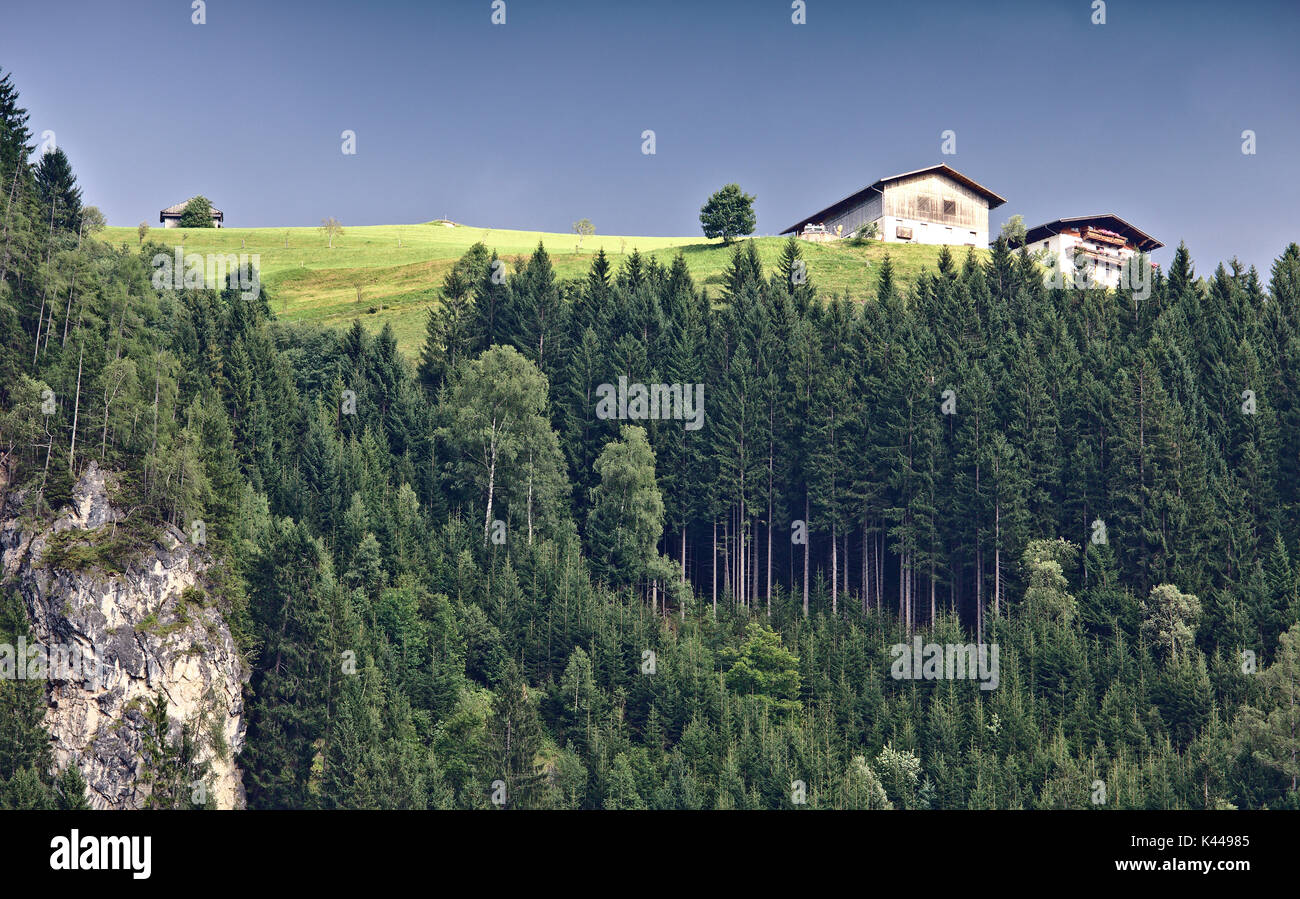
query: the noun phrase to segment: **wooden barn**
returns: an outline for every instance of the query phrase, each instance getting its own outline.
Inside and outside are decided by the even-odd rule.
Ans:
[[[781,232],[818,239],[850,237],[865,224],[876,223],[876,238],[890,242],[987,247],[989,238],[988,212],[1006,202],[1003,198],[947,165],[942,164],[884,178],[803,219]]]

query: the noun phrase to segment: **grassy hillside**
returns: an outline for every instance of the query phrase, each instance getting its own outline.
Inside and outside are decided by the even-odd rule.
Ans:
[[[699,237],[593,236],[585,238],[580,250],[574,234],[490,229],[429,223],[413,225],[350,227],[329,248],[327,238],[317,228],[152,229],[149,239],[169,244],[182,242],[186,253],[259,253],[263,280],[277,314],[290,320],[308,320],[339,327],[358,317],[372,332],[390,321],[403,352],[416,354],[423,341],[426,310],[436,301],[444,273],[474,242],[481,241],[512,263],[522,263],[541,241],[551,255],[559,278],[579,277],[587,272],[593,255],[602,247],[616,265],[635,249],[667,263],[677,252],[683,253],[698,284],[719,285],[733,249]],[[821,292],[848,292],[859,298],[874,290],[876,273],[887,246],[877,243],[862,246],[803,243],[802,247],[812,280]],[[888,244],[898,278],[907,282],[924,268],[935,269],[938,247]],[[779,258],[784,238],[766,237],[755,240],[766,269]],[[135,228],[110,227],[101,236],[114,244],[139,245]],[[967,248],[953,248],[959,261]]]

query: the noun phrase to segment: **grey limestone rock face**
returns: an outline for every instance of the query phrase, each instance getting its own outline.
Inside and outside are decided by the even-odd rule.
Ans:
[[[89,566],[61,567],[47,560],[54,535],[71,530],[85,532],[61,536],[91,541],[109,536],[124,514],[110,503],[111,475],[91,464],[75,485],[71,507],[65,507],[51,525],[41,527],[1,514],[6,505],[0,502],[0,578],[18,589],[32,622],[30,642],[62,651],[74,664],[48,664],[46,724],[52,735],[54,760],[59,769],[74,763],[88,784],[87,799],[96,809],[131,809],[145,806],[150,787],[143,781],[145,710],[160,692],[167,700],[169,740],[176,741],[186,723],[199,745],[198,759],[211,767],[203,788],[193,787],[193,798],[210,797],[220,809],[241,808],[244,804],[243,776],[235,763],[244,741],[243,685],[248,676],[224,618],[203,589],[204,555],[176,529],[164,529],[156,542],[138,547],[119,573]]]

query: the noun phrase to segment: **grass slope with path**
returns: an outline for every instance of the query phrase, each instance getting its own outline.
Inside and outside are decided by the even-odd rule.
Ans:
[[[635,249],[667,265],[678,252],[682,253],[696,282],[716,294],[734,248],[702,238],[592,235],[583,239],[580,249],[575,234],[493,229],[430,222],[425,224],[346,227],[330,249],[328,239],[319,228],[152,229],[146,239],[169,246],[183,245],[185,253],[259,254],[262,279],[274,311],[280,318],[313,322],[330,327],[345,327],[357,318],[372,332],[390,322],[401,350],[414,358],[423,343],[427,310],[439,300],[441,281],[455,260],[480,240],[506,260],[511,269],[523,264],[540,242],[547,248],[559,279],[584,277],[596,252],[603,248],[616,268]],[[800,243],[811,279],[821,294],[842,293],[861,299],[874,293],[880,260],[889,252],[898,284],[906,284],[924,268],[935,270],[940,247],[872,242],[858,245],[844,241],[826,244]],[[785,237],[754,238],[765,271],[771,272],[779,258]],[[99,236],[116,245],[139,246],[136,228],[109,227]],[[969,248],[953,247],[954,258],[960,264]],[[975,250],[977,258],[984,259],[985,250]]]

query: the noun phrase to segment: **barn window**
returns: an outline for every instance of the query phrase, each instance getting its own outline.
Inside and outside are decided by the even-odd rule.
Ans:
[[[956,215],[956,203],[955,199],[943,199],[943,215]]]
[[[917,206],[918,212],[928,214],[930,211],[930,198],[925,196],[919,196],[917,199]]]

